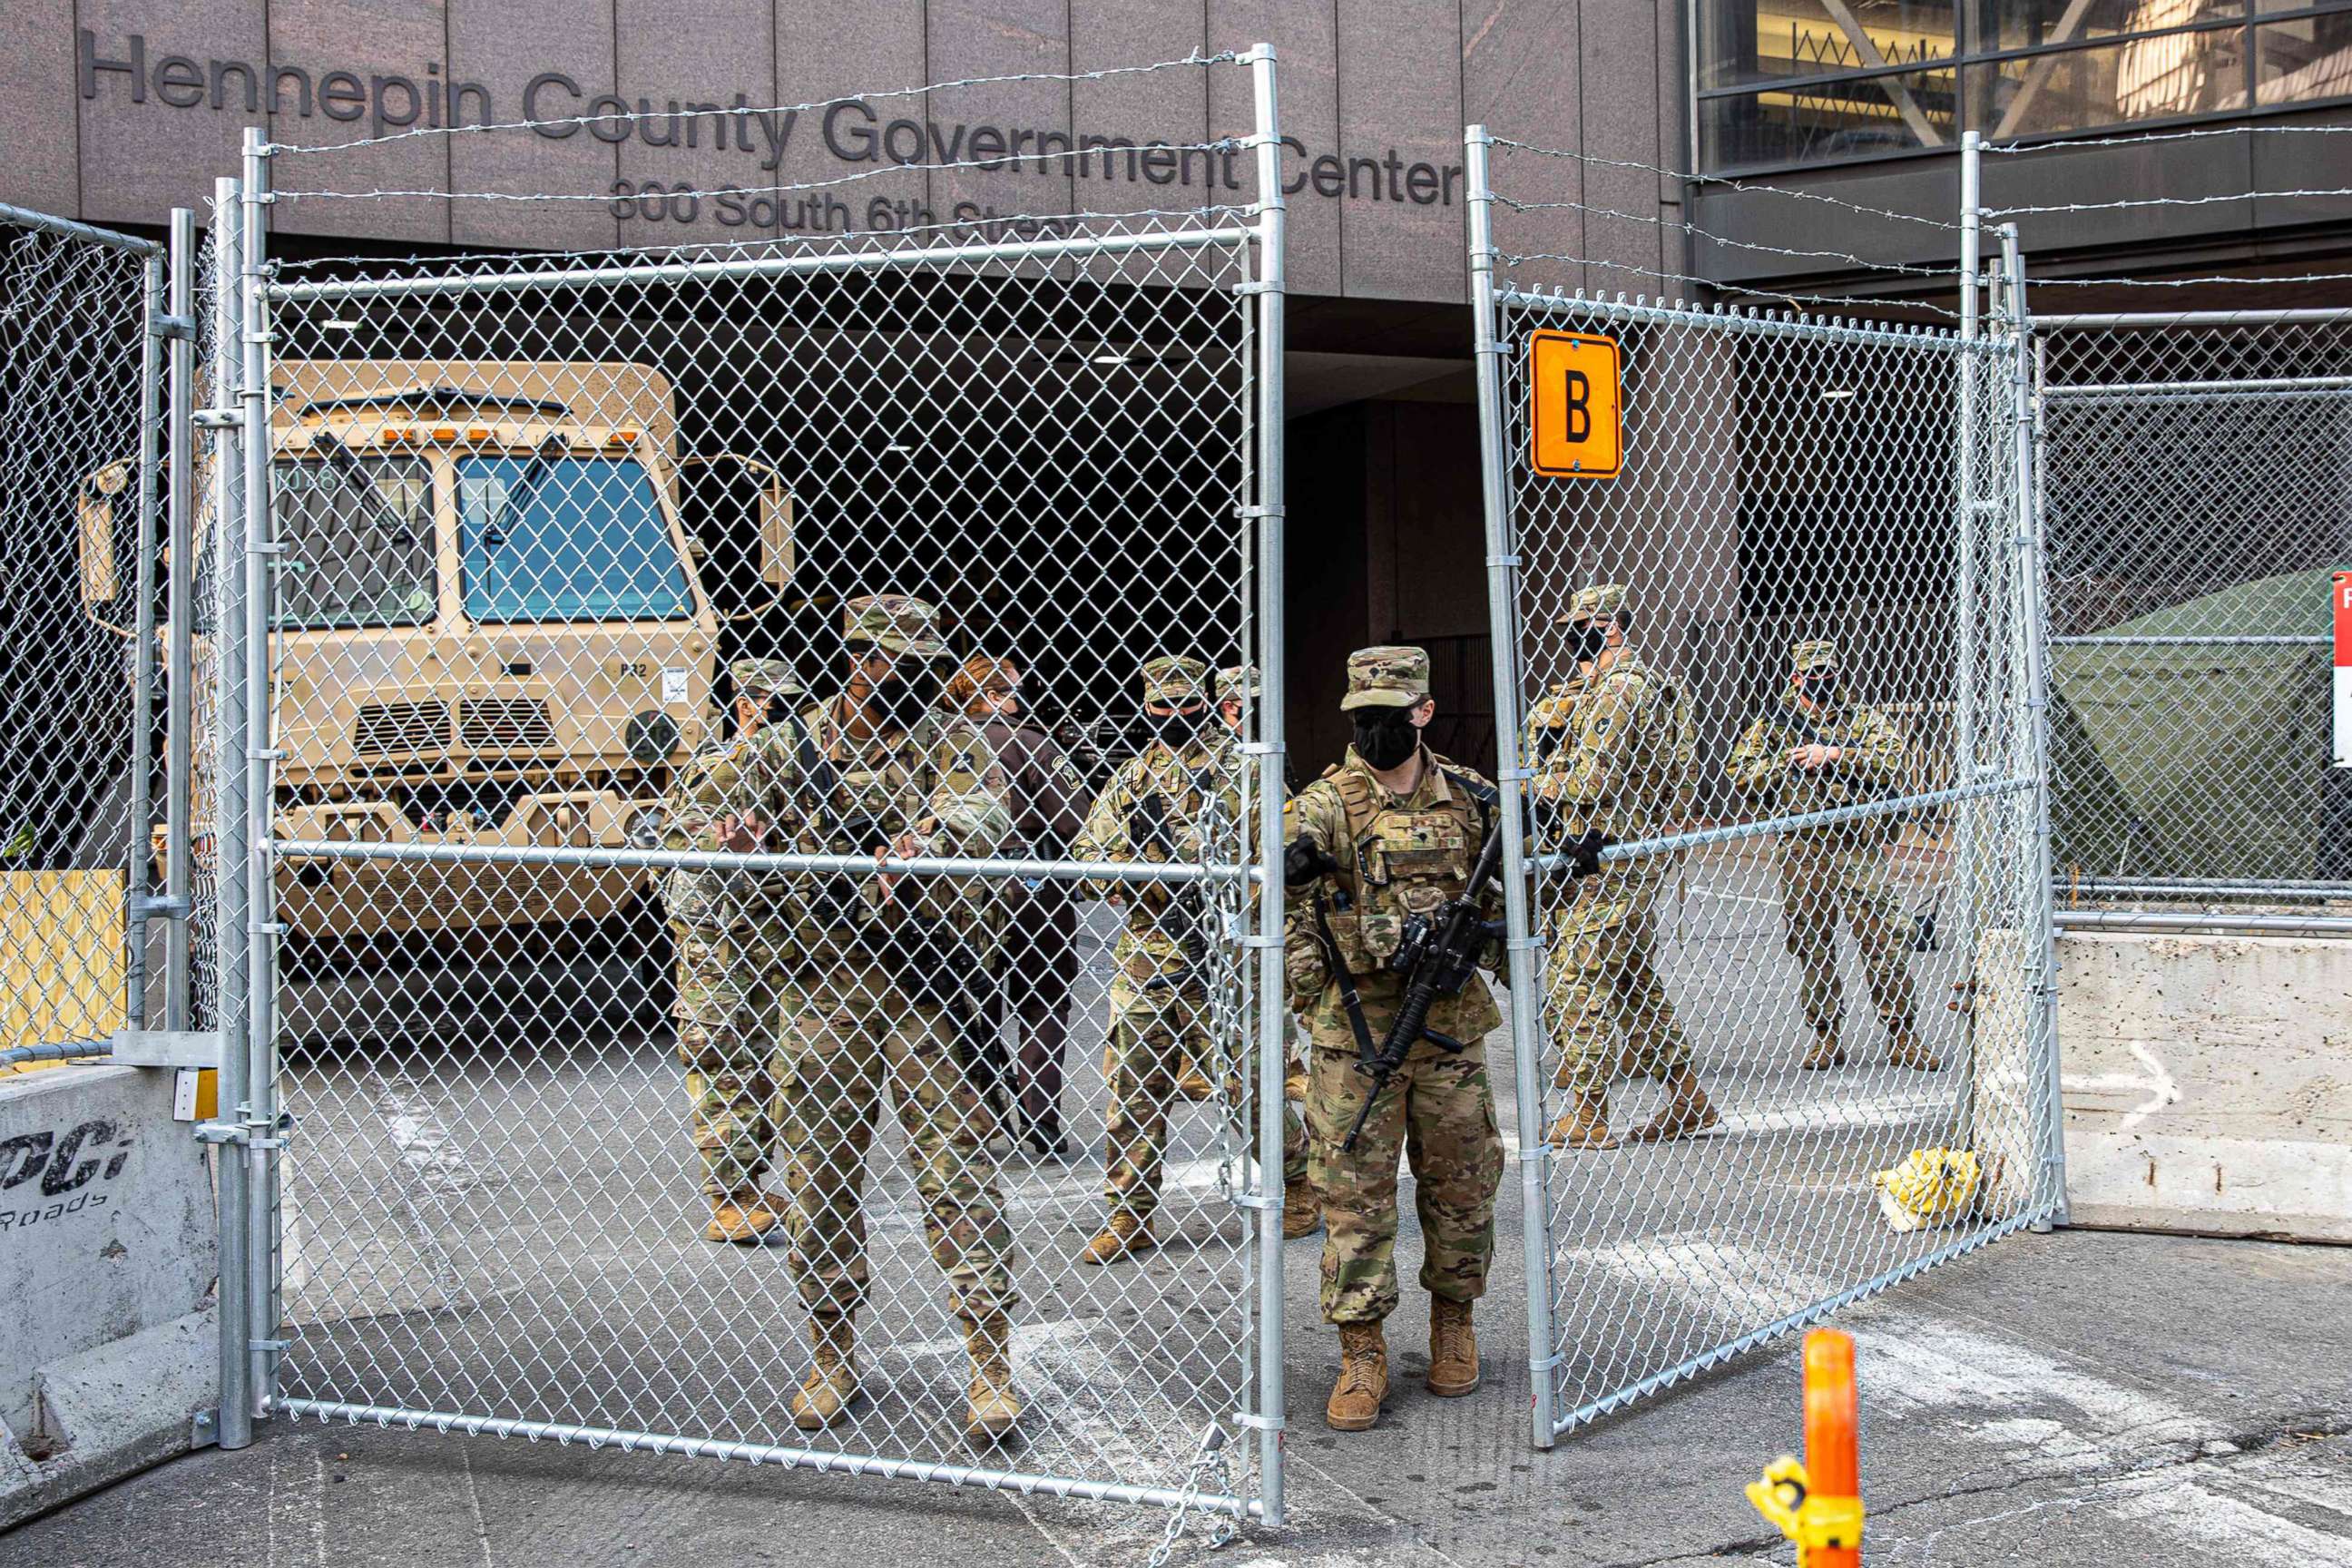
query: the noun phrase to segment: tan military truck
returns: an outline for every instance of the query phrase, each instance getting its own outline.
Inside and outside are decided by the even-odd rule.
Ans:
[[[681,456],[672,386],[651,368],[625,363],[357,360],[285,362],[273,367],[276,527],[274,835],[282,839],[421,846],[614,846],[653,843],[669,770],[703,740],[731,622],[760,618],[778,602],[793,570],[792,497],[775,470],[749,458]],[[643,905],[656,878],[637,868],[285,856],[276,886],[289,970],[322,972],[462,936],[470,955],[533,953],[567,931],[608,926]],[[93,544],[120,531],[92,516],[107,488],[96,476],[83,494],[83,595],[95,614],[121,594],[116,564]],[[736,467],[725,506],[687,522],[687,500],[721,463]]]

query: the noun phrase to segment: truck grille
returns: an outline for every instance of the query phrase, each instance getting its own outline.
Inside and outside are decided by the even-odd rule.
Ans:
[[[419,701],[362,706],[359,710],[353,729],[352,750],[359,756],[384,756],[416,753],[439,753],[446,750],[451,712],[446,702]]]
[[[461,706],[459,720],[459,742],[462,748],[478,751],[535,753],[551,750],[555,742],[546,702],[532,699],[490,699],[469,701]]]

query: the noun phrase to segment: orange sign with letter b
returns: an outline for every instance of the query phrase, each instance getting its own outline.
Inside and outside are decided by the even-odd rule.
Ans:
[[[1618,342],[1609,336],[1540,330],[1528,335],[1528,355],[1532,436],[1530,463],[1537,475],[1565,478],[1610,478],[1619,471],[1622,457],[1621,360]]]

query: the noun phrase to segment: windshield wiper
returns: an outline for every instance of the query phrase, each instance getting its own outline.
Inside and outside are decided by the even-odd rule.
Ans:
[[[360,489],[364,504],[378,513],[378,529],[386,530],[390,542],[397,548],[413,549],[417,540],[409,523],[375,486],[375,478],[363,461],[331,433],[321,431],[313,437],[312,449],[322,450],[330,465],[349,476]]]
[[[533,492],[552,469],[556,461],[568,455],[570,443],[562,437],[551,435],[544,439],[512,483],[507,487],[497,517],[489,520],[488,527],[493,528],[508,515],[526,506]]]

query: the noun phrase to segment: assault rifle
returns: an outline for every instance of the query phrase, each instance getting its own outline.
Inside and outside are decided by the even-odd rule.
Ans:
[[[1389,968],[1409,976],[1395,1017],[1384,1038],[1374,1050],[1359,1005],[1349,1008],[1358,1034],[1360,1056],[1356,1069],[1370,1079],[1364,1101],[1341,1147],[1351,1152],[1379,1097],[1414,1044],[1424,1037],[1448,1053],[1460,1054],[1468,1044],[1428,1028],[1426,1020],[1438,999],[1459,994],[1475,975],[1478,957],[1486,943],[1501,934],[1501,923],[1486,921],[1480,910],[1481,898],[1496,879],[1501,856],[1501,833],[1490,829],[1461,894],[1429,913],[1409,918]]]

